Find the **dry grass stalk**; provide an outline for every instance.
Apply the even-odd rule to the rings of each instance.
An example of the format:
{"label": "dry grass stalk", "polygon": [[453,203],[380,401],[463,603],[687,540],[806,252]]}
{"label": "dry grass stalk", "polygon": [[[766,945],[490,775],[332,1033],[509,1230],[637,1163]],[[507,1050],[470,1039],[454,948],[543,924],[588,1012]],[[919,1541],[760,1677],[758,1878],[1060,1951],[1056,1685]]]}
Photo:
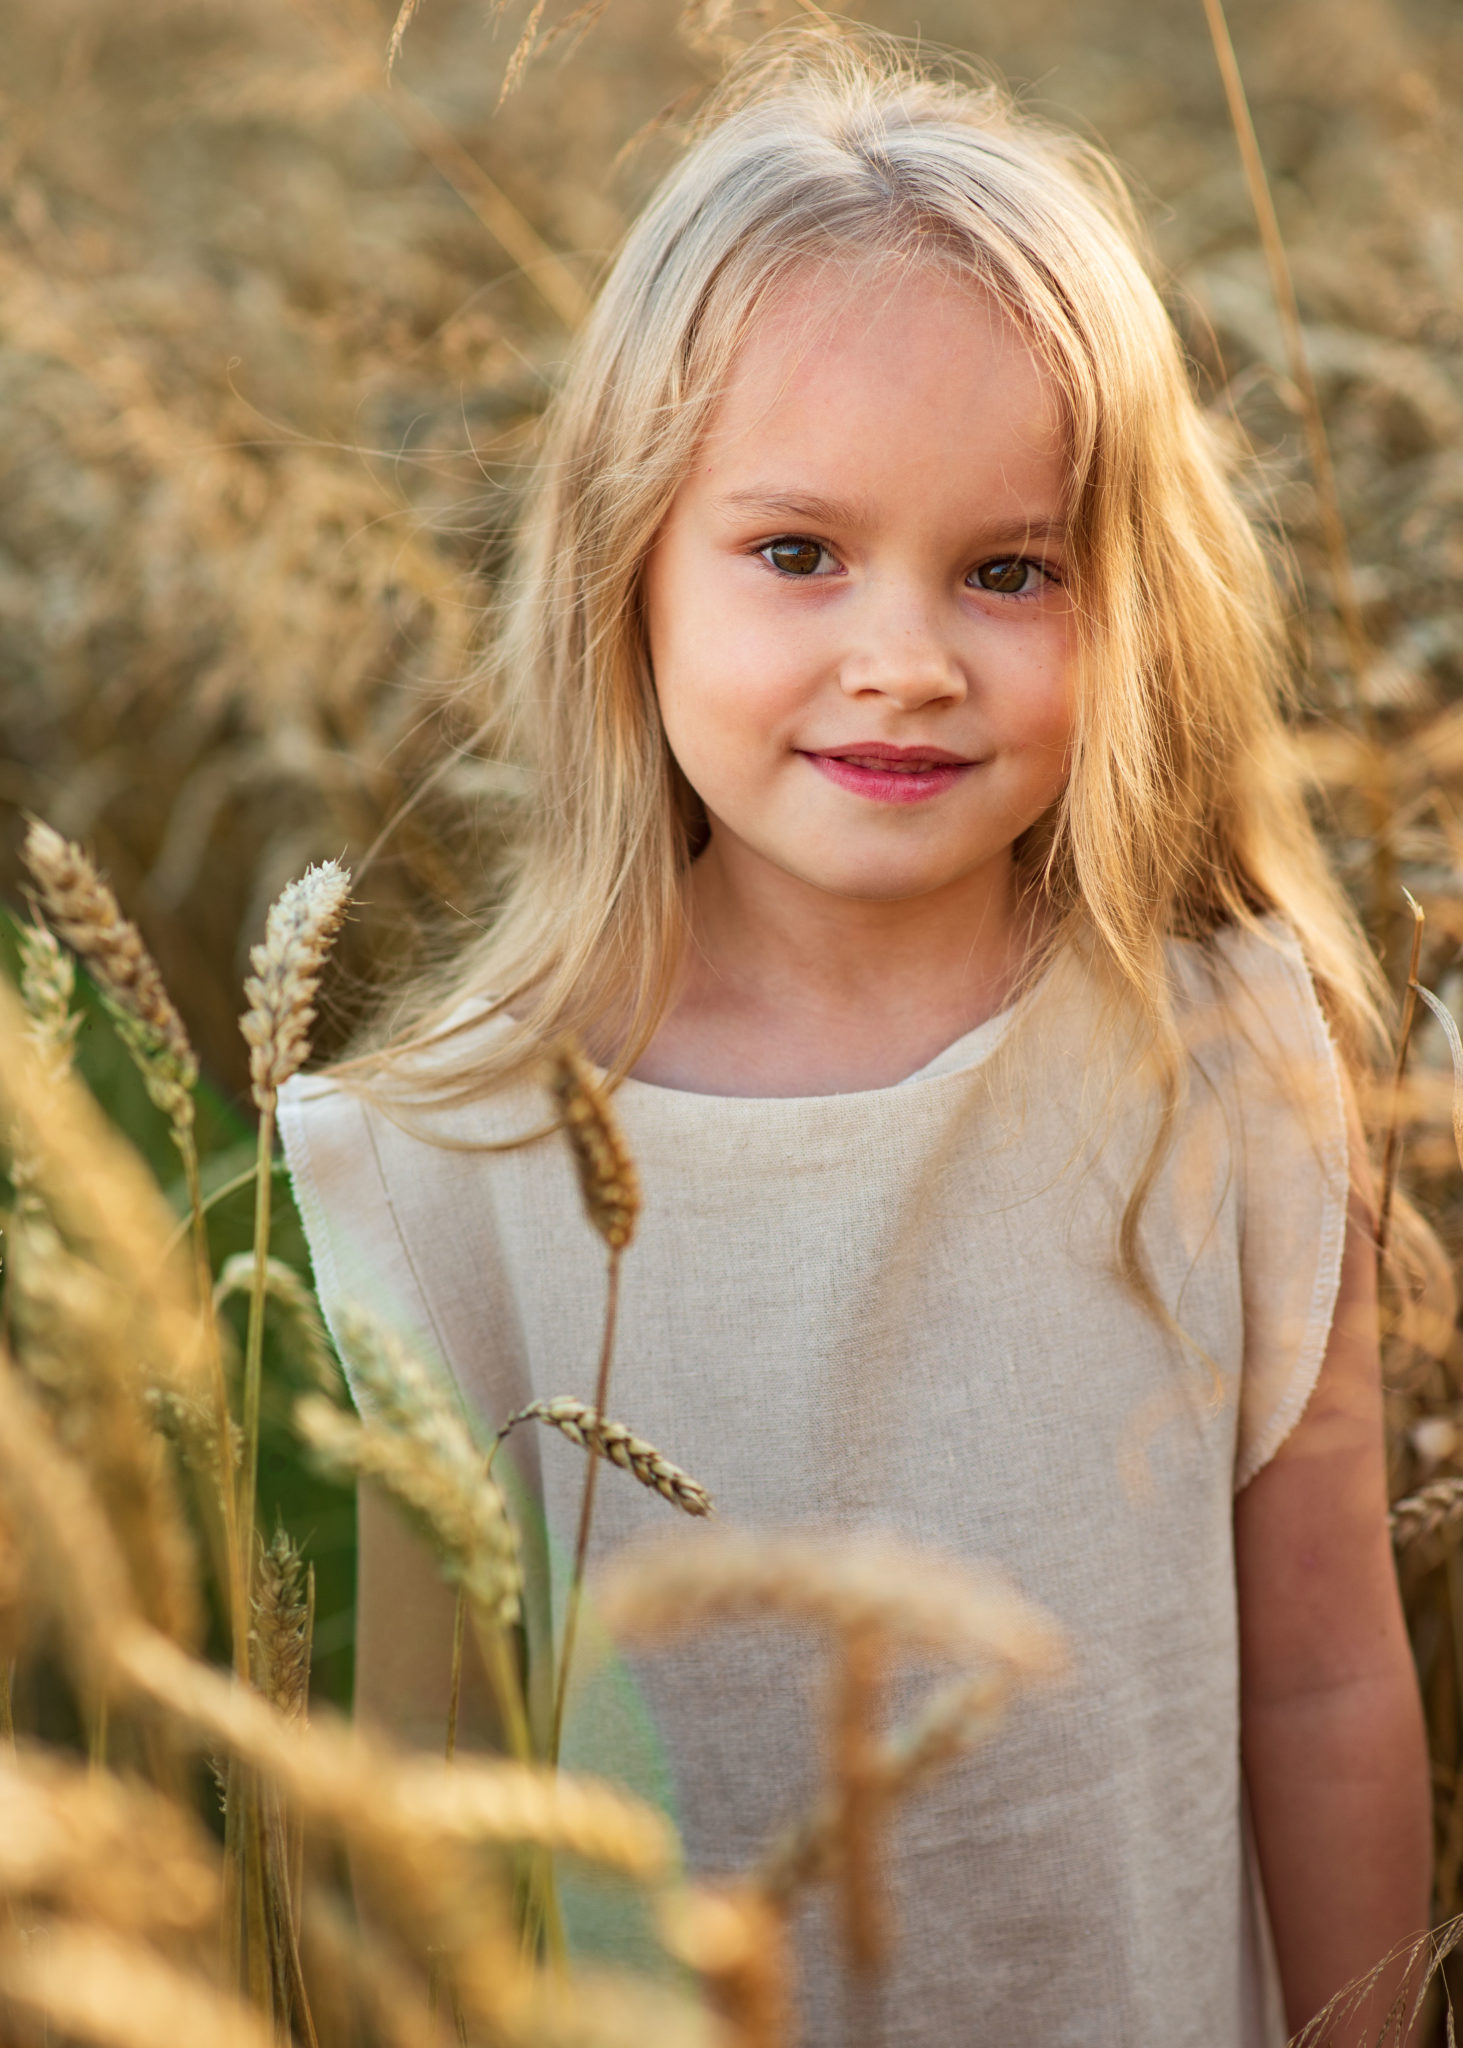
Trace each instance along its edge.
{"label": "dry grass stalk", "polygon": [[567,1042],[558,1046],[549,1065],[549,1085],[571,1150],[585,1210],[592,1225],[612,1252],[622,1251],[631,1242],[642,1201],[638,1176],[604,1087],[594,1068],[577,1047]]}
{"label": "dry grass stalk", "polygon": [[1463,1478],[1454,1476],[1437,1480],[1393,1504],[1389,1518],[1393,1545],[1400,1552],[1432,1538],[1445,1542],[1463,1528]]}
{"label": "dry grass stalk", "polygon": [[648,1443],[617,1422],[600,1419],[592,1408],[565,1395],[531,1403],[508,1418],[498,1433],[499,1441],[524,1420],[537,1420],[635,1477],[643,1486],[658,1493],[693,1517],[706,1517],[714,1511],[709,1493]]}
{"label": "dry grass stalk", "polygon": [[[886,1806],[914,1793],[925,1779],[995,1731],[1022,1679],[1008,1666],[938,1689],[913,1721],[884,1740],[870,1766],[870,1782]],[[838,1873],[845,1826],[842,1798],[836,1789],[822,1795],[804,1815],[777,1836],[756,1869],[755,1883],[773,1905],[788,1901],[796,1891]]]}
{"label": "dry grass stalk", "polygon": [[887,1658],[884,1642],[874,1634],[861,1633],[845,1640],[834,1665],[831,1725],[831,1773],[838,1814],[838,1841],[835,1860],[844,1943],[850,1967],[862,1977],[876,1973],[886,1961],[889,1938],[879,1880],[883,1817],[888,1804],[888,1789],[880,1769],[878,1722]]}
{"label": "dry grass stalk", "polygon": [[115,896],[83,851],[43,822],[32,821],[25,840],[24,859],[36,883],[47,919],[56,933],[85,963],[143,1074],[151,1097],[178,1130],[192,1125],[192,1092],[197,1080],[197,1061],[181,1020],[136,926],[122,915]]}
{"label": "dry grass stalk", "polygon": [[609,1564],[598,1583],[599,1612],[611,1632],[631,1641],[667,1641],[716,1621],[771,1617],[821,1626],[843,1637],[870,1634],[903,1651],[1005,1667],[1024,1681],[1055,1676],[1065,1662],[1062,1638],[1054,1623],[1001,1580],[892,1537],[845,1534],[818,1536],[724,1530],[630,1545]]}
{"label": "dry grass stalk", "polygon": [[[230,1604],[241,1643],[246,1628],[235,1576],[231,1421],[212,1317],[199,1317],[173,1244],[173,1216],[137,1155],[115,1131],[75,1075],[57,1075],[32,1043],[24,1009],[0,982],[0,1109],[14,1130],[14,1146],[28,1158],[32,1189],[77,1259],[84,1260],[115,1289],[107,1340],[113,1360],[137,1377],[144,1396],[169,1408],[184,1425],[197,1461],[207,1464],[221,1514]],[[190,1137],[184,1151],[185,1164],[196,1165]]]}
{"label": "dry grass stalk", "polygon": [[1417,980],[1425,915],[1411,892],[1404,891],[1413,914],[1413,930],[1402,1014],[1395,1053],[1383,1155],[1377,1232],[1378,1254],[1385,1254],[1388,1243],[1392,1205],[1399,1160],[1401,1098],[1416,1008]]}
{"label": "dry grass stalk", "polygon": [[161,1936],[203,1933],[214,1925],[219,1907],[218,1855],[200,1824],[178,1804],[140,1785],[67,1763],[42,1752],[22,1751],[13,1759],[0,1758],[0,1897],[25,1899],[49,1911],[76,1915],[122,1933]]}
{"label": "dry grass stalk", "polygon": [[793,2041],[792,1972],[786,1915],[753,1886],[738,1884],[718,1887],[701,1887],[667,1897],[659,1918],[669,1951],[699,1975],[713,2006],[730,2026],[733,2048],[786,2048]]}
{"label": "dry grass stalk", "polygon": [[[265,1298],[284,1311],[286,1323],[295,1336],[298,1358],[308,1377],[324,1392],[336,1395],[342,1391],[340,1374],[313,1291],[292,1266],[271,1256],[265,1262]],[[216,1312],[233,1296],[250,1296],[254,1285],[255,1259],[252,1251],[231,1256],[220,1270],[213,1297]]]}
{"label": "dry grass stalk", "polygon": [[[549,1059],[548,1083],[570,1146],[586,1214],[608,1249],[607,1295],[592,1409],[598,1417],[607,1415],[617,1320],[621,1256],[632,1240],[641,1202],[638,1175],[601,1080],[577,1046],[565,1040]],[[591,1456],[586,1469],[556,1677],[549,1757],[556,1764],[560,1751],[587,1564],[600,1459]]]}
{"label": "dry grass stalk", "polygon": [[1449,1049],[1453,1071],[1452,1124],[1455,1147],[1463,1167],[1463,1044],[1456,1023],[1445,1005],[1430,991],[1413,981],[1409,983],[1410,991],[1423,1001],[1442,1027]]}
{"label": "dry grass stalk", "polygon": [[148,1949],[89,1926],[58,1922],[48,1924],[31,1943],[0,1948],[0,1995],[73,2041],[96,2044],[96,2048],[158,2048],[159,2042],[207,2043],[209,2048],[278,2048],[276,2037],[255,2013],[196,1976],[186,1974]]}
{"label": "dry grass stalk", "polygon": [[69,1254],[45,1216],[32,1216],[20,1224],[15,1237],[20,1256],[10,1277],[7,1299],[13,1340],[26,1381],[40,1397],[61,1444],[85,1465],[127,1561],[130,1578],[146,1618],[182,1642],[197,1643],[202,1626],[193,1543],[164,1441],[156,1429],[154,1406],[128,1355],[131,1303],[108,1276]]}
{"label": "dry grass stalk", "polygon": [[250,949],[253,972],[244,985],[249,1005],[240,1026],[250,1050],[250,1074],[254,1100],[261,1111],[273,1111],[279,1088],[304,1064],[309,1052],[316,997],[323,966],[344,919],[349,900],[351,875],[334,860],[313,866],[286,887],[268,913],[264,942]]}

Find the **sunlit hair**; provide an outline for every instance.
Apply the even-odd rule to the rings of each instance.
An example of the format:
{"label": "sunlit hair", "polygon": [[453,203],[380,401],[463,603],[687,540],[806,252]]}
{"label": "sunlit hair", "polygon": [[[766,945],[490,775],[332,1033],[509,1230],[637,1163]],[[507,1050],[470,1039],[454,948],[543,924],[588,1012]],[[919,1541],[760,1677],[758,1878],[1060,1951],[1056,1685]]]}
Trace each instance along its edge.
{"label": "sunlit hair", "polygon": [[[1020,328],[1064,402],[1071,447],[1067,580],[1080,627],[1070,781],[1057,807],[1016,845],[1018,872],[1047,950],[1080,932],[1115,988],[1135,998],[1171,1117],[1183,1062],[1165,976],[1164,942],[1279,913],[1300,937],[1342,1051],[1359,1064],[1376,1030],[1368,956],[1316,842],[1286,721],[1290,671],[1281,610],[1267,559],[1234,493],[1231,451],[1195,400],[1178,338],[1140,257],[1137,224],[1117,172],[1099,152],[1020,113],[998,89],[953,75],[929,76],[888,41],[796,35],[751,56],[714,97],[692,145],[652,198],[613,264],[546,424],[544,454],[487,682],[495,742],[534,772],[501,905],[488,928],[386,1049],[341,1071],[372,1091],[390,1078],[395,1049],[422,1042],[468,996],[490,997],[512,1022],[434,1060],[434,1094],[464,1101],[521,1074],[550,1038],[573,1031],[625,1072],[649,1042],[673,993],[686,934],[685,884],[705,823],[670,754],[658,714],[640,597],[645,558],[702,441],[743,339],[791,279],[811,266],[936,263],[998,301]],[[1158,1153],[1130,1209],[1123,1263],[1134,1262],[1132,1233]]]}

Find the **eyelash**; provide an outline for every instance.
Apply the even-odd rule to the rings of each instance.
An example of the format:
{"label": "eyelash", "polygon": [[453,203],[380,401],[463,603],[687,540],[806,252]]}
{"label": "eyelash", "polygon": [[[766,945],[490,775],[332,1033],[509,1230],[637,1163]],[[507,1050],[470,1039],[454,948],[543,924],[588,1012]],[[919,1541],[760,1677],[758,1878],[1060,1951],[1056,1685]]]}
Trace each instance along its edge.
{"label": "eyelash", "polygon": [[[1061,577],[1046,564],[1029,557],[996,556],[975,565],[966,579],[966,587],[974,588],[986,595],[1009,597],[1013,602],[1029,601],[1043,593],[1043,589],[1060,587]],[[984,568],[993,568],[1015,562],[1035,572],[1042,580],[1035,588],[1016,592],[1004,592],[987,589],[970,581]],[[759,545],[754,552],[778,575],[787,581],[811,581],[817,578],[817,570],[804,574],[779,568],[771,559],[772,549],[789,545],[817,547],[820,555],[836,560],[833,549],[807,535],[783,534]]]}

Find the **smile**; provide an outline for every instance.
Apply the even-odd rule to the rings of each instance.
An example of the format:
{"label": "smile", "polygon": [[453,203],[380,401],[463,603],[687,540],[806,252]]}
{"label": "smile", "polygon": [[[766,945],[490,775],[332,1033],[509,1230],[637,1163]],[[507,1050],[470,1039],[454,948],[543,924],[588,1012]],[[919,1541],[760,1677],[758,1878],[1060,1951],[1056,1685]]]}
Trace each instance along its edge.
{"label": "smile", "polygon": [[829,780],[852,793],[876,802],[905,804],[929,801],[947,791],[979,764],[935,748],[903,748],[877,745],[834,753],[806,751],[801,756]]}

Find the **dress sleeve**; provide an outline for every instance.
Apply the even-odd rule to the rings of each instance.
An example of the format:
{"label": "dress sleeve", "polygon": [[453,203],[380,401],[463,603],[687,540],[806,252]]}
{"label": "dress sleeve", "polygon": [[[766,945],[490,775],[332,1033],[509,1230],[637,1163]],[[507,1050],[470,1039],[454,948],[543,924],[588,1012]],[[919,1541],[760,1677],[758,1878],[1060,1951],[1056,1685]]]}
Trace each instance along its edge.
{"label": "dress sleeve", "polygon": [[[438,1369],[450,1364],[393,1207],[371,1113],[361,1100],[323,1077],[293,1078],[279,1093],[278,1126],[295,1197],[307,1241],[322,1309],[339,1351],[341,1311],[357,1306],[371,1312]],[[350,1390],[360,1404],[360,1390],[353,1384]]]}
{"label": "dress sleeve", "polygon": [[1228,933],[1219,946],[1239,1129],[1244,1360],[1240,1394],[1234,1485],[1238,1492],[1268,1463],[1298,1421],[1317,1380],[1329,1338],[1340,1277],[1349,1195],[1348,1133],[1340,1063],[1299,945],[1287,928],[1269,920],[1259,932]]}

